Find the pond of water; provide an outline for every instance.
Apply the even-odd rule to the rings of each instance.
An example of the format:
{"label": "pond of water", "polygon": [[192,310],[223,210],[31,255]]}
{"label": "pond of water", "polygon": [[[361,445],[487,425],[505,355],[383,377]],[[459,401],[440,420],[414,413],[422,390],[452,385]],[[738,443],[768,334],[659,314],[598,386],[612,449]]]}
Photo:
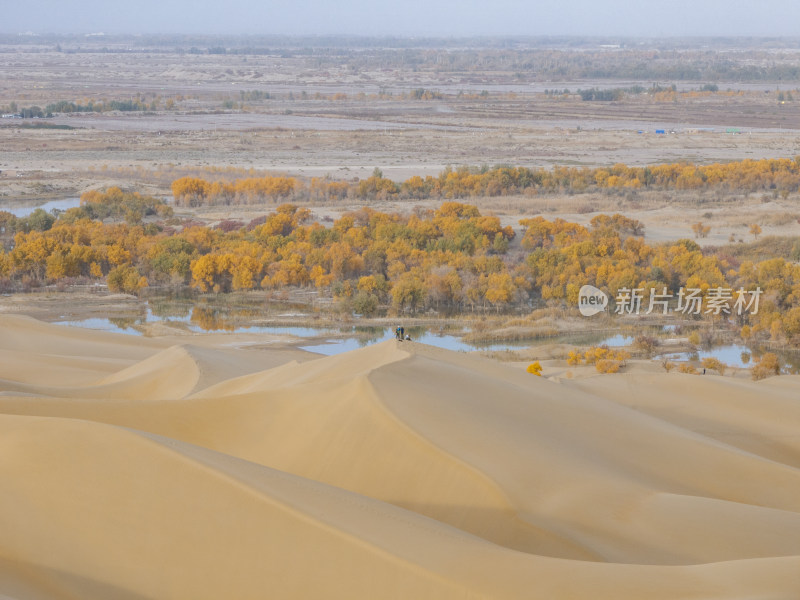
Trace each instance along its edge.
{"label": "pond of water", "polygon": [[120,319],[96,318],[86,318],[88,319],[56,321],[55,324],[76,327],[133,335],[143,335],[141,332],[131,326],[124,324],[124,320]]}
{"label": "pond of water", "polygon": [[[134,335],[143,335],[138,328],[147,323],[166,322],[183,322],[188,330],[199,333],[216,332],[286,335],[302,338],[321,338],[325,341],[300,346],[304,350],[326,355],[333,355],[394,338],[394,330],[389,327],[359,326],[332,327],[326,328],[282,326],[241,326],[231,325],[223,319],[208,320],[208,313],[198,313],[197,307],[189,314],[175,314],[169,315],[155,314],[148,305],[143,316],[112,318],[93,318],[57,321],[56,324]],[[407,328],[408,335],[415,341],[456,351],[490,350],[494,351],[509,350],[526,346],[528,343],[506,344],[472,344],[463,342],[458,335],[434,333],[423,327]]]}
{"label": "pond of water", "polygon": [[53,200],[37,206],[9,207],[0,204],[0,210],[9,212],[18,218],[23,218],[28,216],[35,210],[40,208],[49,213],[54,209],[65,211],[69,209],[80,205],[80,198],[68,198],[70,199]]}
{"label": "pond of water", "polygon": [[[695,353],[687,352],[670,353],[663,355],[672,360],[684,361],[694,359],[701,360],[705,358],[715,358],[729,366],[741,368],[748,368],[752,366],[755,358],[760,357],[765,351],[738,344],[730,344],[699,350]],[[776,352],[785,369],[800,369],[800,354]]]}
{"label": "pond of water", "polygon": [[[116,318],[91,318],[76,320],[60,320],[57,324],[101,330],[132,335],[142,335],[142,326],[151,323],[175,323],[195,333],[217,332],[284,335],[310,339],[301,348],[308,351],[326,355],[338,354],[393,338],[394,330],[390,327],[349,325],[338,327],[273,326],[238,324],[227,310],[181,302],[147,301],[143,312]],[[450,333],[431,331],[424,327],[409,327],[407,332],[414,341],[455,351],[467,352],[479,350],[494,351],[514,350],[539,344],[556,343],[618,347],[630,345],[635,337],[625,334],[581,334],[565,337],[507,343],[493,343],[485,344],[464,342],[458,332]],[[700,350],[695,354],[688,352],[665,354],[672,360],[686,360],[713,357],[730,366],[741,367],[751,366],[752,356],[760,356],[760,352],[738,343]],[[779,355],[787,367],[800,368],[800,358],[796,355]]]}
{"label": "pond of water", "polygon": [[[484,345],[467,343],[456,335],[431,332],[421,327],[416,327],[406,330],[413,341],[454,351],[467,352],[480,350],[493,351],[502,351],[518,349],[529,346],[529,343],[507,344],[492,344]],[[325,343],[301,346],[301,349],[325,355],[331,355],[349,351],[375,343],[393,339],[395,335],[393,328],[385,328],[380,335],[367,337],[360,336],[337,339],[329,339]]]}

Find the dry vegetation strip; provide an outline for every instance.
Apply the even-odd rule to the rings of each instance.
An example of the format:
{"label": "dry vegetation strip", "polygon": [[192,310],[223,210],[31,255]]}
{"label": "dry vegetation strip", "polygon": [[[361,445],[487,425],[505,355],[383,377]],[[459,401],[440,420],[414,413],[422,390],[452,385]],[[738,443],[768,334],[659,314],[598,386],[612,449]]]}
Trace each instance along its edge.
{"label": "dry vegetation strip", "polygon": [[211,181],[188,175],[172,182],[173,195],[177,206],[226,205],[261,203],[266,197],[278,201],[293,200],[326,201],[354,198],[368,200],[397,198],[412,199],[455,199],[557,191],[580,192],[608,189],[697,190],[713,188],[744,191],[774,190],[785,195],[800,189],[800,158],[755,160],[699,165],[688,163],[633,167],[619,164],[609,168],[583,168],[557,167],[551,170],[520,167],[473,167],[447,168],[437,176],[414,176],[400,183],[385,178],[378,168],[371,177],[355,182],[313,178],[307,183],[295,177],[276,176],[250,177]]}

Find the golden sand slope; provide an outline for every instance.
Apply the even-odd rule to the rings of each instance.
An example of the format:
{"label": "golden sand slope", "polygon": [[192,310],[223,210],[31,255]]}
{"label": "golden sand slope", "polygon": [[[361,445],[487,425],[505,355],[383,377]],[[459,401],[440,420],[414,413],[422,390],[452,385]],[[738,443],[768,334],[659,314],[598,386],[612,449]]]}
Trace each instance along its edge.
{"label": "golden sand slope", "polygon": [[[0,594],[14,598],[616,598],[797,598],[800,593],[800,384],[789,377],[755,383],[727,378],[673,374],[630,374],[556,383],[487,360],[407,342],[387,342],[345,354],[297,363],[293,355],[185,345],[49,326],[27,319],[0,316],[0,351],[4,356],[0,396]],[[54,374],[31,376],[36,362]]]}

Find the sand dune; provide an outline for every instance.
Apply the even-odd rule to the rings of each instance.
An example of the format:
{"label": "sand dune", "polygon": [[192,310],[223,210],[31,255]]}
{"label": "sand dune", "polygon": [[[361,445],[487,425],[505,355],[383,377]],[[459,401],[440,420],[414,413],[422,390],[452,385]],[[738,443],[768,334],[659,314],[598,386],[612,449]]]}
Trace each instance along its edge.
{"label": "sand dune", "polygon": [[662,374],[628,374],[621,382],[597,377],[591,379],[568,382],[568,386],[579,388],[723,443],[774,461],[800,468],[800,404],[800,376],[780,376],[757,382],[710,375],[700,377],[682,374]]}
{"label": "sand dune", "polygon": [[[530,375],[515,367],[413,343],[390,341],[340,355],[298,361],[296,354],[135,338],[50,326],[28,319],[0,316],[2,365],[0,395],[0,594],[13,598],[615,598],[794,598],[800,596],[800,400],[797,378],[785,377],[755,383],[728,377],[635,373],[556,382]],[[36,378],[31,367],[37,363],[52,373]]]}
{"label": "sand dune", "polygon": [[[102,377],[151,356],[155,349],[166,347],[162,341],[147,339],[135,340],[128,336],[98,331],[89,336],[74,328],[49,325],[26,316],[2,315],[0,319],[1,330],[0,343],[0,378],[12,381],[42,385],[70,386],[91,383]],[[42,358],[47,360],[47,369],[42,368]]]}

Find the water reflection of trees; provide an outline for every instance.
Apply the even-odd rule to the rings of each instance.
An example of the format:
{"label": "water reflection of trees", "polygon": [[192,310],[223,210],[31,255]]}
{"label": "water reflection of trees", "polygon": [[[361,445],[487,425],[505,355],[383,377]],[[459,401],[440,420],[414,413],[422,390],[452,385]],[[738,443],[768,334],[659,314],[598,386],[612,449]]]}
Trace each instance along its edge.
{"label": "water reflection of trees", "polygon": [[191,323],[206,331],[235,331],[235,324],[227,319],[225,314],[221,311],[217,309],[196,306],[192,308],[191,319]]}
{"label": "water reflection of trees", "polygon": [[126,329],[133,328],[139,321],[138,317],[126,316],[124,317],[109,317],[109,322],[116,327],[120,329]]}
{"label": "water reflection of trees", "polygon": [[194,307],[189,304],[178,303],[166,301],[149,302],[148,305],[153,316],[163,320],[187,318],[191,315]]}

